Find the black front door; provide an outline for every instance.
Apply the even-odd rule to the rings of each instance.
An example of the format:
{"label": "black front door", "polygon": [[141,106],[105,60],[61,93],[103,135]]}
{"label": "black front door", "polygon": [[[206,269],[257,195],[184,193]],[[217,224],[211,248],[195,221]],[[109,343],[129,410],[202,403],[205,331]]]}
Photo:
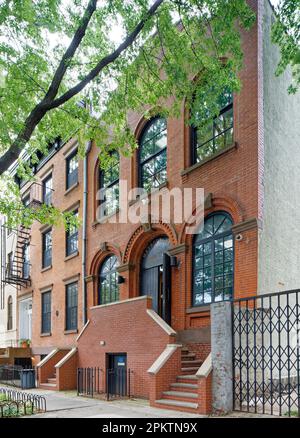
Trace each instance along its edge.
{"label": "black front door", "polygon": [[171,278],[170,257],[167,253],[169,246],[169,240],[166,238],[158,238],[153,241],[146,250],[143,256],[141,266],[141,295],[147,295],[152,297],[152,307],[169,325],[171,321]]}
{"label": "black front door", "polygon": [[107,383],[107,391],[109,395],[126,396],[127,392],[127,357],[126,353],[113,353],[108,355]]}

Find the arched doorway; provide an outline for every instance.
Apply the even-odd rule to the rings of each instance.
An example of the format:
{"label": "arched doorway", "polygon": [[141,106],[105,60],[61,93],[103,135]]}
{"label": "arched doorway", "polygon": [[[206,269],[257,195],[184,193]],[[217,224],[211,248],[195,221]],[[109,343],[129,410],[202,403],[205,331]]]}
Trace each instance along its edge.
{"label": "arched doorway", "polygon": [[170,257],[167,252],[170,247],[170,243],[168,237],[160,237],[153,240],[146,249],[141,260],[141,280],[140,285],[141,295],[147,295],[152,297],[152,302],[153,308],[169,325],[171,321],[171,274]]}

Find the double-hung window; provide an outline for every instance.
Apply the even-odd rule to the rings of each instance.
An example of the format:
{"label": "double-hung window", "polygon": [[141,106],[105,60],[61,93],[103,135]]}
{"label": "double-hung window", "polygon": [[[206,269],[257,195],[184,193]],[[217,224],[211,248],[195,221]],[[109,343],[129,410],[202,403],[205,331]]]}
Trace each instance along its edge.
{"label": "double-hung window", "polygon": [[[77,253],[78,249],[78,227],[74,225],[73,225],[67,230],[66,235],[66,256],[69,256],[75,253]],[[77,219],[78,215],[78,210],[74,211],[74,215]]]}
{"label": "double-hung window", "polygon": [[76,149],[66,160],[66,188],[68,189],[74,185],[78,182],[78,158],[77,151]]}
{"label": "double-hung window", "polygon": [[52,203],[53,182],[52,176],[53,175],[49,175],[43,182],[43,203],[47,205],[51,205]]}
{"label": "double-hung window", "polygon": [[41,330],[42,334],[49,333],[51,333],[51,291],[46,292],[42,293],[42,305],[41,324]]}
{"label": "double-hung window", "polygon": [[66,330],[76,330],[77,328],[78,310],[78,284],[79,283],[76,282],[69,284],[66,287]]}
{"label": "double-hung window", "polygon": [[108,168],[100,170],[100,179],[99,183],[100,189],[100,217],[108,216],[114,213],[117,209],[119,205],[119,154],[116,152],[112,153],[112,154]]}
{"label": "double-hung window", "polygon": [[44,268],[48,267],[52,265],[52,229],[48,231],[43,233],[42,236],[42,268]]}

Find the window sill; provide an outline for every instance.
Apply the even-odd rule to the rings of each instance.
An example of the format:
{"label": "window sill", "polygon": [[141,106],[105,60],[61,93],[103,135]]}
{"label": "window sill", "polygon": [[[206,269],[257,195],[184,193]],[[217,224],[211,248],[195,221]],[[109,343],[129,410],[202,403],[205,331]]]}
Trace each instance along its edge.
{"label": "window sill", "polygon": [[187,309],[186,308],[186,313],[189,314],[195,313],[208,312],[210,311],[210,306],[208,305],[202,305],[204,306],[199,306],[191,307]]}
{"label": "window sill", "polygon": [[42,333],[41,332],[40,337],[45,337],[52,336],[51,332],[47,333]]}
{"label": "window sill", "polygon": [[109,219],[116,215],[120,212],[120,210],[118,207],[115,211],[110,214],[106,216],[101,217],[99,220],[95,220],[92,224],[92,227],[94,227],[98,225],[98,224],[102,224],[106,223]]}
{"label": "window sill", "polygon": [[181,176],[184,176],[203,166],[204,165],[209,162],[224,154],[225,154],[230,151],[238,148],[238,145],[235,141],[235,143],[221,150],[210,157],[209,157],[205,159],[200,162],[196,163],[189,167],[181,171]]}
{"label": "window sill", "polygon": [[79,186],[79,182],[77,180],[77,182],[67,189],[66,190],[64,194],[64,196],[68,195],[69,193],[77,187]]}
{"label": "window sill", "polygon": [[128,203],[129,207],[149,197],[149,196],[157,194],[160,190],[166,187],[168,187],[169,184],[168,181],[166,181],[160,185],[156,188],[150,191],[148,191],[135,199],[130,200]]}
{"label": "window sill", "polygon": [[47,271],[51,269],[52,269],[52,265],[48,266],[43,268],[41,268],[41,271],[42,273]]}
{"label": "window sill", "polygon": [[77,334],[78,333],[78,329],[75,329],[71,330],[65,330],[64,333],[65,335],[72,334]]}
{"label": "window sill", "polygon": [[75,256],[76,258],[79,254],[79,251],[77,251],[73,253],[67,256],[66,256],[64,260],[67,261],[74,258]]}

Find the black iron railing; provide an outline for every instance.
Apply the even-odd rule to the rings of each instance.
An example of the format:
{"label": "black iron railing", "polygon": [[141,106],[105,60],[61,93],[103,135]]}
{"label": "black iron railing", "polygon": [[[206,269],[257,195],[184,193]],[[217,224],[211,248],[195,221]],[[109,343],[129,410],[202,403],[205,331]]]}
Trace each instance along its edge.
{"label": "black iron railing", "polygon": [[132,376],[133,372],[129,369],[108,369],[104,372],[101,368],[94,367],[90,367],[86,368],[77,368],[77,395],[92,397],[99,395],[104,395],[108,401],[116,398],[127,397],[131,397]]}
{"label": "black iron railing", "polygon": [[25,392],[17,391],[5,388],[0,388],[0,417],[7,417],[23,415],[30,415],[35,413],[46,412],[46,401],[45,397],[35,394],[30,394]]}
{"label": "black iron railing", "polygon": [[23,368],[22,366],[2,365],[0,368],[0,383],[19,388],[24,389],[30,389],[36,387],[36,377],[35,369],[29,368]]}
{"label": "black iron railing", "polygon": [[232,313],[233,323],[233,363],[234,385],[234,406],[236,410],[287,416],[300,416],[300,290],[283,292],[234,300]]}
{"label": "black iron railing", "polygon": [[104,393],[105,389],[105,383],[103,375],[103,370],[98,367],[89,367],[85,368],[77,368],[77,395],[80,395],[90,397],[94,397],[95,395]]}

